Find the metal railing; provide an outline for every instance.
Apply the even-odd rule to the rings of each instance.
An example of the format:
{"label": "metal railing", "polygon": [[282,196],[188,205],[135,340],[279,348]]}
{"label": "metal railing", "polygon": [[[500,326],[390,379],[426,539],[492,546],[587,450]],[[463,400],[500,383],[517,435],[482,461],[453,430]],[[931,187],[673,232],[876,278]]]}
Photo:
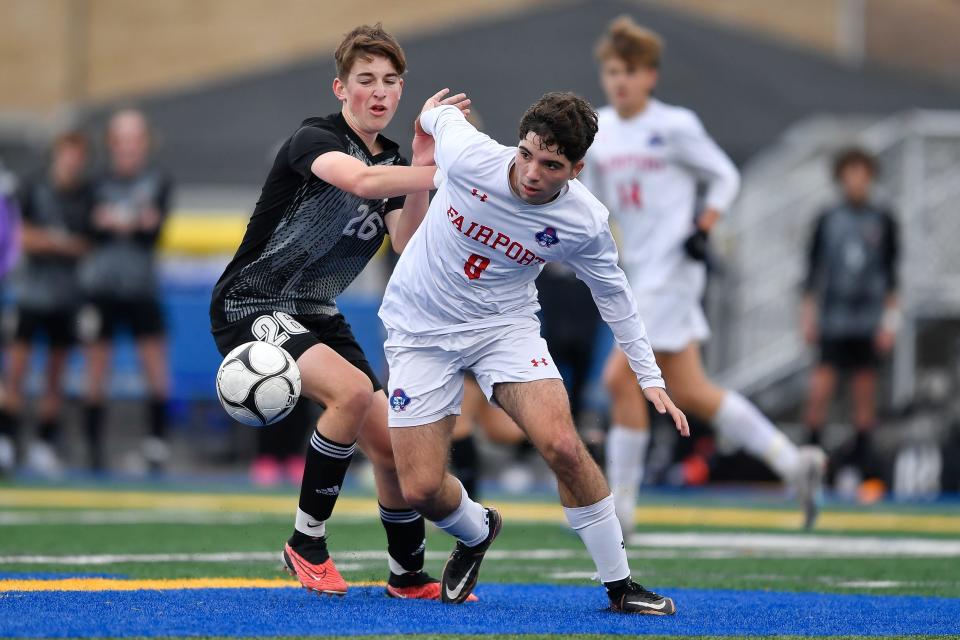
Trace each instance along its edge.
{"label": "metal railing", "polygon": [[882,170],[878,186],[880,199],[890,203],[900,224],[901,242],[900,275],[904,324],[894,355],[894,404],[899,404],[912,398],[915,382],[917,321],[928,318],[960,317],[960,212],[956,203],[960,203],[960,112],[912,111],[871,122],[864,119],[817,118],[793,127],[777,146],[755,158],[744,170],[742,193],[728,220],[717,228],[716,243],[726,275],[711,293],[711,317],[715,328],[710,357],[711,366],[725,384],[749,392],[758,391],[803,369],[809,362],[809,351],[799,331],[799,304],[808,246],[816,215],[837,196],[830,174],[833,153],[842,146],[857,144],[877,154]]}

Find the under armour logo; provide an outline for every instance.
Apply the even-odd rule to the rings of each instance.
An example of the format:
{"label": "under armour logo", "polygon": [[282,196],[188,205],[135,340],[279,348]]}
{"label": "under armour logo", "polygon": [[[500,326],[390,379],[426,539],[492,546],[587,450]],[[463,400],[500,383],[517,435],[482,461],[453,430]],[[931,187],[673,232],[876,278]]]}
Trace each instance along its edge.
{"label": "under armour logo", "polygon": [[545,358],[535,359],[535,358],[531,360],[531,362],[534,367],[538,367],[542,364],[544,366],[548,366],[548,362]]}
{"label": "under armour logo", "polygon": [[471,195],[478,198],[481,202],[485,202],[488,198],[488,195],[484,193],[481,194],[477,188],[472,188]]}

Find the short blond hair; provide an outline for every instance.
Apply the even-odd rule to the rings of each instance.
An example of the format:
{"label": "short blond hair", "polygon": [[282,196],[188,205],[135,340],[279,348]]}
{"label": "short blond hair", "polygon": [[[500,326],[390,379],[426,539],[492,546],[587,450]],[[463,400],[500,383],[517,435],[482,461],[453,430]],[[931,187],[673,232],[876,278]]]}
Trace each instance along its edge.
{"label": "short blond hair", "polygon": [[598,42],[595,51],[596,58],[601,62],[611,58],[617,58],[623,60],[629,68],[641,67],[654,68],[659,68],[664,45],[660,35],[638,24],[630,16],[624,15],[612,21],[607,30]]}

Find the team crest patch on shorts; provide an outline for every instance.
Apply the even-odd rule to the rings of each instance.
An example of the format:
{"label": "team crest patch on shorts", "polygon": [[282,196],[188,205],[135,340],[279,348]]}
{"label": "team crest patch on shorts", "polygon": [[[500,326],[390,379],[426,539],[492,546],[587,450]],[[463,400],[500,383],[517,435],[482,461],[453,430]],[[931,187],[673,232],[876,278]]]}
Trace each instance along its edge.
{"label": "team crest patch on shorts", "polygon": [[544,230],[535,234],[535,238],[538,244],[543,247],[549,247],[559,243],[558,235],[556,229],[547,226]]}
{"label": "team crest patch on shorts", "polygon": [[399,413],[405,410],[406,406],[410,403],[410,399],[401,388],[397,388],[392,392],[390,399],[390,403],[392,410]]}

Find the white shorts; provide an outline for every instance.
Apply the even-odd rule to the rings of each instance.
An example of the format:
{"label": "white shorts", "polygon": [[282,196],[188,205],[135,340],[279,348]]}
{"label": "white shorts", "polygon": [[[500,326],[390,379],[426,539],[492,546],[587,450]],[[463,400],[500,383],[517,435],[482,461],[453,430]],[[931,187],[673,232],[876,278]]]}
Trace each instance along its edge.
{"label": "white shorts", "polygon": [[562,378],[539,331],[539,323],[532,320],[527,323],[440,335],[416,336],[388,329],[384,348],[389,371],[388,391],[390,404],[389,427],[407,427],[429,424],[450,415],[459,415],[463,396],[464,370],[470,370],[488,399],[493,400],[494,384],[505,382],[526,382],[544,379],[558,379]]}
{"label": "white shorts", "polygon": [[701,343],[710,337],[710,330],[699,299],[687,291],[663,289],[656,291],[634,291],[640,312],[652,349],[656,352],[680,352],[692,343]]}

